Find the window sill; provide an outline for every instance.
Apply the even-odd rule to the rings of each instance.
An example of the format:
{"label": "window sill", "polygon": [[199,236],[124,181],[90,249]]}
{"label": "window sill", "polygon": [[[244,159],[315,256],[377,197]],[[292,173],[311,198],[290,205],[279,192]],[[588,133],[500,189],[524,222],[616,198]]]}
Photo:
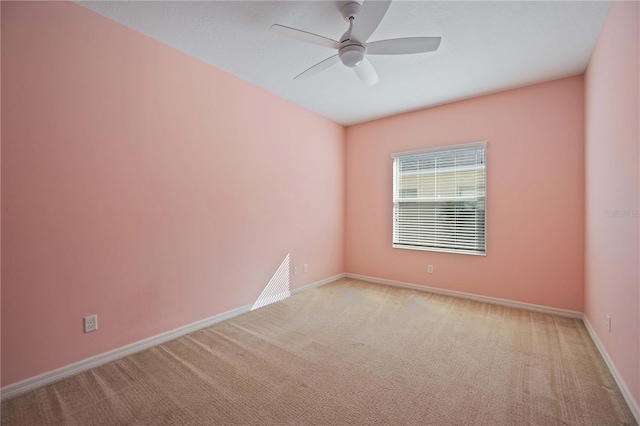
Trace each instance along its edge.
{"label": "window sill", "polygon": [[393,244],[393,248],[413,250],[425,251],[440,252],[457,254],[461,254],[479,256],[486,256],[486,252],[481,252],[462,250],[450,249],[446,249],[426,247],[412,246],[407,245]]}

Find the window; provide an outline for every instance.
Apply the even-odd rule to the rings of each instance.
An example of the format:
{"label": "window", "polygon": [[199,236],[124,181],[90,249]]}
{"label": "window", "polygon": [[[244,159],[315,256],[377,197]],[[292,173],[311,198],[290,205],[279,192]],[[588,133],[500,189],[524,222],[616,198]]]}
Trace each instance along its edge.
{"label": "window", "polygon": [[485,255],[486,251],[485,237],[486,221],[485,215],[486,197],[486,142],[480,142],[425,150],[393,154],[393,247],[401,248]]}

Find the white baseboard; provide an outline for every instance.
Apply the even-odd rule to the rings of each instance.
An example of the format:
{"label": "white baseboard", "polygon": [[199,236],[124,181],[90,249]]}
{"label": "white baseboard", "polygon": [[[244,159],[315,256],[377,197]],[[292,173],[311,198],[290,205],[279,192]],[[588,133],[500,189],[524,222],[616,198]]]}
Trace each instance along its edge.
{"label": "white baseboard", "polygon": [[318,281],[309,284],[296,289],[291,290],[291,295],[295,295],[301,292],[320,286],[336,281],[347,276],[344,272],[331,277]]}
{"label": "white baseboard", "polygon": [[578,319],[582,319],[584,315],[580,312],[520,302],[468,293],[425,286],[396,281],[392,280],[382,279],[355,274],[347,273],[345,277],[381,284],[432,293],[450,296],[488,303],[544,313]]}
{"label": "white baseboard", "polygon": [[[3,401],[46,385],[72,376],[107,363],[144,350],[190,333],[248,312],[254,304],[249,304],[169,331],[141,340],[119,348],[81,360],[42,374],[0,388],[0,397]],[[304,286],[291,291],[292,295],[344,278],[345,274],[339,274]]]}
{"label": "white baseboard", "polygon": [[640,425],[640,407],[623,380],[600,340],[592,327],[586,316],[584,316],[583,321],[588,332],[615,380],[637,423]]}
{"label": "white baseboard", "polygon": [[0,391],[1,399],[5,400],[57,381],[121,358],[144,350],[214,324],[234,317],[249,311],[252,305],[246,305],[214,316],[209,318],[186,325],[127,345],[104,353],[93,356],[12,384],[3,387]]}

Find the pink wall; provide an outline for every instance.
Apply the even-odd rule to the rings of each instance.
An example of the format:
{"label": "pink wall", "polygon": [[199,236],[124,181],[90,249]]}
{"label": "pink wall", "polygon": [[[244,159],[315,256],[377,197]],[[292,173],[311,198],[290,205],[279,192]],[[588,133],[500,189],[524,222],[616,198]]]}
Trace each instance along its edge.
{"label": "pink wall", "polygon": [[[255,301],[288,252],[294,265],[310,264],[310,272],[291,276],[293,288],[343,272],[344,164],[344,128],[215,68],[72,3],[50,2],[2,2],[2,137],[2,258],[2,386]],[[82,333],[82,316],[99,314],[99,331],[87,335]]]}
{"label": "pink wall", "polygon": [[[639,143],[640,139],[639,30],[640,13],[638,2],[613,2],[606,22],[585,75],[586,168],[586,257],[585,314],[635,399],[640,403],[640,313],[639,228],[637,215],[624,213],[627,209],[638,212],[640,191]],[[612,314],[612,332],[608,333],[605,326],[605,314]],[[618,210],[622,216],[606,216],[606,210]]]}
{"label": "pink wall", "polygon": [[[1,153],[2,149],[1,138],[2,133],[1,130],[1,118],[0,121],[0,200],[1,198]],[[1,272],[2,268],[1,267],[1,262],[2,257],[1,254],[1,243],[0,245],[0,308],[1,306],[1,291],[2,285]],[[1,352],[2,354],[1,347],[2,349],[1,340],[1,314],[0,316],[0,371],[1,369],[2,357]],[[0,62],[0,100],[2,99],[1,92],[1,59]],[[0,205],[0,242],[1,240],[1,228],[2,230],[1,221],[1,212],[2,210]],[[1,29],[0,31],[0,58],[2,57],[1,50],[1,44],[2,46],[1,37]],[[1,19],[2,15],[1,11],[2,9],[0,6],[0,30],[1,28]],[[0,102],[0,118],[1,116],[1,100]]]}
{"label": "pink wall", "polygon": [[[583,260],[584,162],[583,77],[577,76],[428,109],[354,126],[347,128],[346,170],[346,269],[352,273],[578,311],[583,308]],[[392,248],[392,153],[442,145],[487,140],[487,257]],[[427,264],[434,264],[434,274],[427,274]]]}

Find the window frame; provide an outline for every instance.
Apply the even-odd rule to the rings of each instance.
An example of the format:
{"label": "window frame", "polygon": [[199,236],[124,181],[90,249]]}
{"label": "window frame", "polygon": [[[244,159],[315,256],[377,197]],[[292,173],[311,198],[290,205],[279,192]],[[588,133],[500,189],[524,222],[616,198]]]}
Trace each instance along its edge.
{"label": "window frame", "polygon": [[[444,145],[409,151],[397,152],[391,154],[392,164],[392,248],[423,251],[462,254],[477,256],[487,256],[488,247],[487,240],[488,233],[487,222],[488,198],[488,173],[487,160],[488,144],[486,140],[472,142],[448,145]],[[440,152],[475,147],[480,147],[484,148],[484,175],[485,179],[484,200],[484,252],[463,249],[416,246],[395,243],[395,234],[396,230],[395,219],[395,199],[397,192],[397,183],[398,163],[397,158],[432,152]]]}

